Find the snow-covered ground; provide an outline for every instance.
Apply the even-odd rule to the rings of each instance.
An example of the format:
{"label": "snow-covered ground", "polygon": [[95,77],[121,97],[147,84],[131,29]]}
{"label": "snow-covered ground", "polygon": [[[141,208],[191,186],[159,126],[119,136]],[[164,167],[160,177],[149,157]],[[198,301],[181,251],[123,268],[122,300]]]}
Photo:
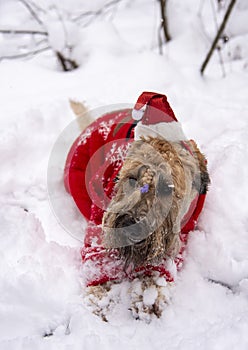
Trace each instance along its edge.
{"label": "snow-covered ground", "polygon": [[[199,68],[209,47],[213,24],[210,2],[193,0],[170,2],[171,27],[172,41],[163,48],[164,54],[158,55],[157,40],[158,6],[150,0],[125,1],[110,21],[95,21],[83,31],[82,67],[67,74],[56,70],[56,65],[49,52],[30,60],[0,61],[0,162],[1,166],[0,247],[1,266],[0,271],[0,350],[38,349],[165,349],[248,350],[248,202],[247,198],[248,188],[248,74],[247,41],[248,29],[245,19],[234,13],[227,32],[234,36],[223,50],[224,68],[227,76],[223,77],[217,53],[211,60],[203,78],[199,74]],[[49,159],[54,145],[63,131],[74,119],[68,103],[70,98],[86,101],[90,108],[116,103],[134,103],[143,90],[157,91],[165,93],[189,137],[196,140],[208,158],[211,186],[198,230],[191,235],[184,268],[180,273],[172,301],[160,319],[155,319],[149,324],[134,320],[119,310],[109,323],[105,323],[91,313],[83,304],[81,295],[80,254],[81,241],[68,234],[57,221],[50,206],[47,188],[47,174]],[[248,7],[245,1],[239,0],[237,11],[246,12]],[[61,178],[57,185],[58,194],[64,192]],[[202,20],[197,15],[203,3]],[[68,198],[69,217],[71,203]]]}

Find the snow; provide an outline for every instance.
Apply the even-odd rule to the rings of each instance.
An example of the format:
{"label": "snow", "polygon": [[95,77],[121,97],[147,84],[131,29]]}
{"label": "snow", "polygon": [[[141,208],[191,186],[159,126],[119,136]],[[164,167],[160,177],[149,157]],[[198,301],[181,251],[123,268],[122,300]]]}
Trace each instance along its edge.
{"label": "snow", "polygon": [[155,286],[151,286],[153,287],[148,287],[144,292],[143,296],[143,300],[144,304],[148,306],[152,306],[155,302],[158,295],[157,288],[156,290]]}
{"label": "snow", "polygon": [[[150,1],[124,1],[111,22],[103,18],[85,29],[80,37],[86,41],[81,43],[82,65],[78,70],[66,73],[56,70],[58,67],[50,51],[30,60],[0,60],[0,121],[1,203],[0,212],[1,258],[0,281],[0,350],[35,349],[144,349],[197,350],[233,349],[248,350],[248,314],[248,214],[247,210],[248,176],[248,82],[247,39],[248,31],[245,19],[234,14],[228,28],[231,38],[223,50],[225,77],[223,77],[217,53],[211,60],[203,78],[199,74],[199,68],[209,48],[214,27],[210,4],[205,2],[201,21],[199,15],[200,1],[194,0],[169,2],[172,41],[163,47],[163,55],[158,55],[157,40],[157,5]],[[123,302],[115,307],[109,322],[105,323],[91,312],[82,299],[83,287],[80,254],[85,223],[64,190],[62,178],[63,164],[68,148],[79,132],[68,99],[84,100],[91,109],[119,103],[134,104],[140,93],[147,90],[165,93],[186,134],[197,142],[207,157],[212,182],[198,229],[191,235],[184,266],[178,277],[172,298],[160,319],[152,319],[150,324],[134,320],[125,308],[128,285],[117,286],[115,291]],[[7,21],[5,17],[4,25],[18,21],[19,6],[12,0],[9,6],[18,12]],[[153,289],[145,292],[146,304],[151,304],[155,296]],[[237,11],[247,11],[245,0],[239,0]],[[54,149],[61,149],[60,155],[54,158]],[[238,57],[234,55],[237,45],[241,48]],[[8,6],[3,0],[1,10]],[[157,281],[164,289],[163,281]],[[0,36],[0,47],[3,40]]]}

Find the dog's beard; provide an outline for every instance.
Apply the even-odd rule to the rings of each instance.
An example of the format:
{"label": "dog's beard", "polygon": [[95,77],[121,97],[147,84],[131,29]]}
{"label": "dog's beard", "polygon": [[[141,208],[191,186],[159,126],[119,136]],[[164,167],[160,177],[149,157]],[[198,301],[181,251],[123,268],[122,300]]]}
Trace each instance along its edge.
{"label": "dog's beard", "polygon": [[[180,225],[176,224],[178,219],[178,208],[177,201],[173,200],[172,194],[163,204],[160,198],[154,197],[153,201],[146,201],[143,197],[143,201],[139,202],[134,208],[129,208],[130,210],[123,210],[122,201],[118,202],[113,202],[108,211],[104,214],[103,224],[105,232],[105,237],[104,242],[106,247],[111,248],[117,248],[121,257],[125,262],[125,268],[133,267],[134,268],[148,264],[159,263],[166,255],[175,256],[178,250],[178,246]],[[115,210],[122,208],[118,213],[111,212],[112,206]],[[152,196],[149,194],[149,198]]]}
{"label": "dog's beard", "polygon": [[174,256],[177,243],[178,234],[173,233],[173,221],[170,214],[166,218],[166,223],[164,223],[153,232],[146,238],[139,242],[135,244],[118,248],[120,255],[125,262],[125,268],[135,268],[140,266],[144,266],[148,264],[156,264],[160,263],[162,259],[169,255],[170,256]]}

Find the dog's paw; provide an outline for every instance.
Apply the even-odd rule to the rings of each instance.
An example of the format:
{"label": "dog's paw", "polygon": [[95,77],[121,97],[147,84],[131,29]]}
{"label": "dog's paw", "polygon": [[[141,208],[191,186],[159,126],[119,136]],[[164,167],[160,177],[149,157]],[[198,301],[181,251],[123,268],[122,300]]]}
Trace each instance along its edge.
{"label": "dog's paw", "polygon": [[130,309],[134,318],[142,320],[148,323],[150,322],[155,315],[158,319],[161,316],[163,311],[170,301],[171,295],[172,284],[165,281],[165,279],[161,277],[157,277],[147,277],[140,279],[136,278],[131,284],[130,292],[131,300],[131,305]]}
{"label": "dog's paw", "polygon": [[108,320],[108,314],[110,313],[114,306],[118,301],[115,297],[115,299],[111,297],[111,287],[112,285],[108,282],[101,285],[88,287],[86,289],[83,296],[85,305],[96,315],[102,318],[103,321],[107,322]]}
{"label": "dog's paw", "polygon": [[129,283],[128,281],[123,281],[120,283],[111,281],[97,286],[87,287],[83,294],[84,305],[93,313],[101,318],[105,322],[111,321],[119,311],[123,315],[121,311],[122,307],[127,310],[127,304],[129,301],[128,293]]}
{"label": "dog's paw", "polygon": [[123,281],[119,283],[108,282],[97,286],[87,287],[83,294],[84,304],[91,312],[100,317],[103,321],[107,322],[113,320],[117,314],[125,315],[129,318],[131,313],[133,318],[144,321],[149,324],[154,317],[159,318],[162,314],[163,311],[170,301],[173,287],[173,283],[166,282],[165,278],[156,276],[150,277],[146,277],[142,276],[142,278],[137,278],[132,281]]}

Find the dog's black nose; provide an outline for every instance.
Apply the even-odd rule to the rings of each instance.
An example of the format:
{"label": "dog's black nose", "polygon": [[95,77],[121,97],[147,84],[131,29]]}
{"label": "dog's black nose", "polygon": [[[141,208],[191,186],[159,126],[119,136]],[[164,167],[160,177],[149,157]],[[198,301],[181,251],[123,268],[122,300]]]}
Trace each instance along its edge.
{"label": "dog's black nose", "polygon": [[133,217],[128,215],[123,215],[125,216],[122,216],[118,218],[116,223],[116,227],[121,227],[123,228],[128,227],[135,224],[136,222]]}
{"label": "dog's black nose", "polygon": [[116,220],[116,224],[115,226],[118,231],[118,239],[124,247],[124,245],[129,245],[138,243],[146,238],[148,234],[147,234],[144,223],[141,221],[136,221],[133,217],[128,215],[125,215],[120,217]]}

